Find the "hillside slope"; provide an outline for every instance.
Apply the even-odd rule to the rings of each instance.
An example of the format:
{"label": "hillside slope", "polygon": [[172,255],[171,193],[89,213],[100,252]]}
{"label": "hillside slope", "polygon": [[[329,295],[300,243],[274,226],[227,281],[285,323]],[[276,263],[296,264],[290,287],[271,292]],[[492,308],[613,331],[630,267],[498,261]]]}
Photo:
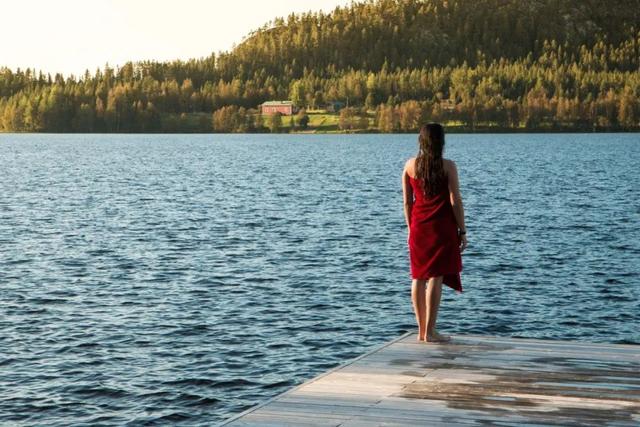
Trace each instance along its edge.
{"label": "hillside slope", "polygon": [[264,100],[286,99],[315,110],[337,100],[351,107],[338,121],[343,130],[414,131],[424,120],[436,120],[470,129],[585,130],[640,130],[640,4],[640,0],[369,0],[326,13],[309,13],[276,20],[253,32],[231,52],[188,61],[127,63],[115,70],[108,67],[80,77],[46,76],[32,70],[14,71],[0,67],[0,131],[59,132],[255,132],[283,130],[286,126],[267,122],[255,110]]}
{"label": "hillside slope", "polygon": [[634,0],[526,0],[370,0],[334,10],[330,13],[309,13],[278,20],[259,30],[249,37],[232,52],[219,58],[218,67],[224,77],[231,78],[241,73],[245,79],[257,72],[296,78],[301,76],[305,69],[324,75],[333,72],[350,68],[367,71],[381,69],[385,61],[390,69],[413,67],[469,64],[474,66],[481,57],[487,60],[523,58],[530,54],[535,59],[542,53],[544,40],[554,41],[572,53],[578,52],[581,46],[591,47],[599,41],[616,45],[634,35],[640,22],[640,0]]}

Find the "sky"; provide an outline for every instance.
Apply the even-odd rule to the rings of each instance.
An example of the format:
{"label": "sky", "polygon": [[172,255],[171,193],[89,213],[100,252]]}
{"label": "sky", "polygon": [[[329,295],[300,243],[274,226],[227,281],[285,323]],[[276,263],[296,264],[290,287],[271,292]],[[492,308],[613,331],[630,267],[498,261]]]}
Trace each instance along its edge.
{"label": "sky", "polygon": [[243,37],[276,17],[285,17],[291,13],[323,10],[327,13],[336,7],[351,4],[349,0],[140,0],[22,0],[3,2],[0,30],[0,67],[5,66],[14,70],[30,68],[45,72],[82,75],[87,68],[93,73],[97,67],[121,65],[128,61],[185,59],[205,57],[214,52],[226,51],[242,41]]}

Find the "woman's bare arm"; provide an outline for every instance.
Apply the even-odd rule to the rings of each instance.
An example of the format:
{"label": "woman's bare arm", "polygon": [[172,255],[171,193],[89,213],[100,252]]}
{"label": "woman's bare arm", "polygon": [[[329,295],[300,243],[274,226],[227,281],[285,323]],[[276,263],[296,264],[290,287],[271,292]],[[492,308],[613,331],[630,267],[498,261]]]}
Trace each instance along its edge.
{"label": "woman's bare arm", "polygon": [[408,228],[410,228],[411,220],[411,215],[412,207],[414,202],[413,197],[413,190],[410,184],[409,177],[407,170],[407,166],[410,161],[410,159],[405,166],[402,173],[402,180],[403,198],[404,212],[406,224]]}
{"label": "woman's bare arm", "polygon": [[[450,160],[446,162],[447,166],[448,183],[451,203],[458,228],[462,233],[466,233],[463,203],[459,188],[459,182],[457,168],[454,162]],[[461,252],[466,248],[467,244],[466,234],[461,234]]]}

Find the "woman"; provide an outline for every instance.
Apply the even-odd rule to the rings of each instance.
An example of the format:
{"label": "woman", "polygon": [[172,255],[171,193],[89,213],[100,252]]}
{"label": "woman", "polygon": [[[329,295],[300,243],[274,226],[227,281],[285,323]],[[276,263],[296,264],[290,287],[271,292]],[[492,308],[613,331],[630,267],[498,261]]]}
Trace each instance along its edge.
{"label": "woman", "polygon": [[421,127],[419,138],[419,149],[417,157],[409,159],[405,165],[402,178],[404,201],[404,213],[409,232],[408,241],[412,282],[412,301],[418,327],[418,341],[433,342],[450,341],[450,337],[438,333],[435,326],[440,302],[443,283],[457,291],[462,292],[460,273],[462,269],[461,254],[467,246],[467,241],[462,200],[460,193],[457,171],[455,163],[442,157],[444,146],[444,131],[441,125],[433,123]]}

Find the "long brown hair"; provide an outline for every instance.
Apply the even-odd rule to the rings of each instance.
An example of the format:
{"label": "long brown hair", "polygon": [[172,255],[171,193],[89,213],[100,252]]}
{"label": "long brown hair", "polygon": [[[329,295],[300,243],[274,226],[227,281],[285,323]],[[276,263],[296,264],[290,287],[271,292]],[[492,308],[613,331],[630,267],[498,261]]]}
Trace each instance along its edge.
{"label": "long brown hair", "polygon": [[415,163],[415,168],[416,178],[422,180],[422,184],[425,195],[432,197],[436,195],[441,189],[447,178],[444,170],[443,161],[443,153],[445,142],[443,127],[437,123],[430,123],[423,126],[420,131],[419,138],[419,151]]}

